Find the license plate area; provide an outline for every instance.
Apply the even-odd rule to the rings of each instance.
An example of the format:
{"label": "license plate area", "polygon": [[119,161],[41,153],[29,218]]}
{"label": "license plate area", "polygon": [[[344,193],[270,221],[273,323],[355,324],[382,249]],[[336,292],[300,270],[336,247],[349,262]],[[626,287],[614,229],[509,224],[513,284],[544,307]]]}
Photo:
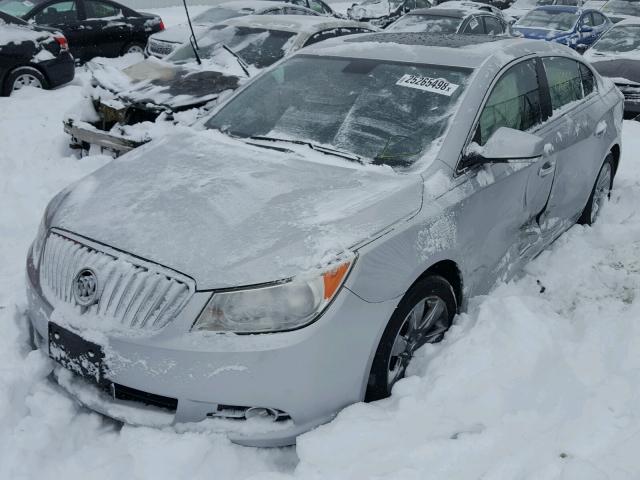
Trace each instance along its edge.
{"label": "license plate area", "polygon": [[84,339],[80,336],[52,322],[49,322],[48,331],[48,336],[49,356],[58,363],[72,372],[101,386],[106,386],[107,382],[105,378],[104,352],[100,346]]}

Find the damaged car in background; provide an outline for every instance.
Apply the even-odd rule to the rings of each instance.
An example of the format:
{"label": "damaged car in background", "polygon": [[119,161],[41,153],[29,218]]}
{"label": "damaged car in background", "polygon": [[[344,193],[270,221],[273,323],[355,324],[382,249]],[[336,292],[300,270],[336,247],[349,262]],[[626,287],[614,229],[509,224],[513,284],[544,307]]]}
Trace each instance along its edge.
{"label": "damaged car in background", "polygon": [[556,43],[483,35],[442,35],[384,32],[330,39],[296,53],[247,83],[196,128],[173,132],[115,160],[60,192],[49,204],[27,258],[27,314],[36,344],[60,364],[53,373],[62,387],[91,408],[129,423],[161,425],[206,421],[198,427],[226,433],[233,442],[257,446],[289,445],[302,433],[328,421],[349,404],[386,398],[404,374],[415,352],[427,343],[439,342],[470,298],[488,293],[496,283],[509,280],[576,222],[590,226],[603,212],[620,161],[623,98],[612,82],[606,81],[573,51]]}
{"label": "damaged car in background", "polygon": [[187,43],[164,59],[150,58],[121,70],[93,63],[90,67],[93,75],[90,107],[84,105],[75,112],[71,112],[64,121],[64,129],[72,138],[71,147],[87,151],[92,144],[117,154],[128,151],[152,139],[155,131],[164,134],[168,121],[189,125],[205,114],[223,98],[258,73],[294,51],[329,38],[373,31],[376,27],[370,27],[353,21],[317,16],[284,15],[274,16],[265,15],[234,18],[221,23],[202,35],[194,45]]}

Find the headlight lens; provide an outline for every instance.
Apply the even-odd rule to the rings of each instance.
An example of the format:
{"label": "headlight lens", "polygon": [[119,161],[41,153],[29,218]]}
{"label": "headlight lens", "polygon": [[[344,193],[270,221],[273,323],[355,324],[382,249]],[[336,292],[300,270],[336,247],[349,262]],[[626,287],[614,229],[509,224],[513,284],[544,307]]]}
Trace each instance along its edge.
{"label": "headlight lens", "polygon": [[302,327],[314,321],[335,296],[343,283],[354,261],[350,260],[314,275],[298,278],[264,287],[220,293],[215,293],[198,319],[191,330],[243,333],[263,333],[289,330]]}

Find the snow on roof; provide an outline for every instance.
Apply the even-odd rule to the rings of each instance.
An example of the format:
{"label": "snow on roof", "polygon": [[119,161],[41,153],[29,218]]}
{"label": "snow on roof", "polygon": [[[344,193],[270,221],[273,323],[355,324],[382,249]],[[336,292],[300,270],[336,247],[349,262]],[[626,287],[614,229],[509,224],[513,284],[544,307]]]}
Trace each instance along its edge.
{"label": "snow on roof", "polygon": [[541,6],[535,8],[534,10],[544,10],[549,11],[564,12],[577,13],[584,9],[581,7],[576,6],[558,5],[547,5]]}
{"label": "snow on roof", "polygon": [[247,15],[249,16],[237,17],[221,22],[221,24],[246,27],[273,29],[295,32],[295,33],[312,32],[327,28],[351,27],[358,28],[374,28],[360,22],[323,16],[299,15]]}
{"label": "snow on roof", "polygon": [[293,5],[284,1],[262,0],[235,0],[218,4],[214,7],[212,9],[222,8],[227,9],[238,11],[250,9],[257,10],[265,8],[273,8],[283,6],[288,6]]}
{"label": "snow on roof", "polygon": [[478,2],[468,1],[462,1],[452,0],[441,3],[430,10],[446,10],[444,9],[452,10],[456,10],[463,11],[468,14],[483,11],[485,12],[492,7],[489,5]]}
{"label": "snow on roof", "polygon": [[9,24],[0,19],[0,45],[4,45],[12,43],[18,44],[27,41],[37,42],[51,36],[48,32],[40,31],[35,30],[29,26],[25,25]]}
{"label": "snow on roof", "polygon": [[435,7],[431,8],[416,9],[406,14],[409,15],[420,15],[441,16],[458,17],[462,17],[468,14],[469,12],[462,9],[454,8],[438,8]]}

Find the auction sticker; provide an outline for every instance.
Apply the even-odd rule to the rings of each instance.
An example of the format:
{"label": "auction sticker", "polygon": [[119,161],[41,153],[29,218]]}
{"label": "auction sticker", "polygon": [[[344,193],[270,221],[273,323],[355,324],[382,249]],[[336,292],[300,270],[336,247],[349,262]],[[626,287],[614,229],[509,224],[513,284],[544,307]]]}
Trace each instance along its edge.
{"label": "auction sticker", "polygon": [[453,84],[442,78],[423,77],[423,76],[408,74],[404,74],[396,83],[396,85],[423,90],[424,91],[450,96],[456,91],[459,85]]}

